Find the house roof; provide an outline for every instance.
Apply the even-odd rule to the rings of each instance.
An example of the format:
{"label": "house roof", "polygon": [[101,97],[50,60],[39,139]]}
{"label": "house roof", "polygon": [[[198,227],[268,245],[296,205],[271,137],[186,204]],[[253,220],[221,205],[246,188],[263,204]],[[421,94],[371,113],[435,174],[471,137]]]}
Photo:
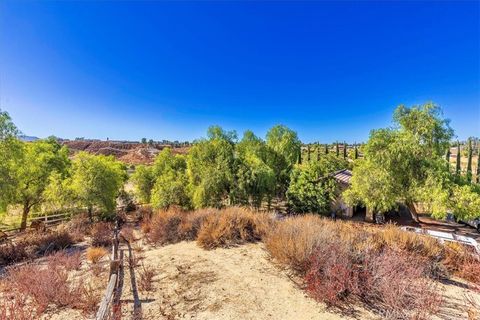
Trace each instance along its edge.
{"label": "house roof", "polygon": [[337,181],[349,185],[352,177],[352,173],[351,171],[347,169],[345,169],[334,172],[332,175]]}

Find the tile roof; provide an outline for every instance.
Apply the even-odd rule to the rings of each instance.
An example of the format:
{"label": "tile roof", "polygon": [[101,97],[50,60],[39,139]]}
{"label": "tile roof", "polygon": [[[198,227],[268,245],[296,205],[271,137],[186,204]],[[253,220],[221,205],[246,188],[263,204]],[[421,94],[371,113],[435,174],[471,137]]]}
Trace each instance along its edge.
{"label": "tile roof", "polygon": [[352,173],[351,171],[347,169],[343,169],[335,172],[332,174],[335,179],[339,182],[346,184],[350,184],[351,176],[352,178]]}

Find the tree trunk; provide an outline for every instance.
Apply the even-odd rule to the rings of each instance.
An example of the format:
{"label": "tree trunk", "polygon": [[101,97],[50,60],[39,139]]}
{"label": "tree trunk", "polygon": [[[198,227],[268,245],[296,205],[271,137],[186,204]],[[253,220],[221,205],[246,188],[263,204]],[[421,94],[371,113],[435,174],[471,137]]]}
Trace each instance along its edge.
{"label": "tree trunk", "polygon": [[415,206],[412,202],[408,202],[407,205],[413,220],[418,223],[419,222],[420,222],[417,211],[416,210]]}
{"label": "tree trunk", "polygon": [[20,230],[24,231],[26,229],[27,225],[27,220],[30,209],[30,206],[28,201],[26,202],[25,202],[23,207],[22,218],[21,223]]}
{"label": "tree trunk", "polygon": [[93,222],[93,210],[91,206],[89,206],[88,209],[88,214],[90,222]]}

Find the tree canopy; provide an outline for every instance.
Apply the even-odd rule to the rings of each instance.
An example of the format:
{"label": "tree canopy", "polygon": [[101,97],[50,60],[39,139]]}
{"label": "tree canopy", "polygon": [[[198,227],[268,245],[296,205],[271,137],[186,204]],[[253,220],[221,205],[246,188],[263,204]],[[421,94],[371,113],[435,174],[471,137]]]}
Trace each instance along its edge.
{"label": "tree canopy", "polygon": [[[353,172],[350,189],[345,192],[344,196],[349,203],[353,204],[361,202],[377,212],[385,212],[396,207],[400,203],[407,205],[411,212],[414,219],[418,220],[414,203],[420,202],[429,204],[435,216],[445,216],[448,208],[453,209],[457,208],[455,195],[465,195],[466,189],[470,190],[469,197],[476,193],[466,187],[458,190],[459,184],[449,172],[445,162],[445,155],[452,139],[453,133],[448,120],[443,118],[441,110],[438,106],[430,103],[424,105],[410,107],[400,106],[395,110],[393,118],[394,127],[389,128],[373,130],[368,141],[363,148],[364,158],[357,160]],[[456,210],[458,215],[465,216],[465,210]]]}
{"label": "tree canopy", "polygon": [[113,156],[95,155],[89,154],[85,152],[79,152],[76,156],[73,162],[71,178],[71,186],[77,203],[88,208],[90,219],[92,219],[92,212],[94,208],[100,208],[107,216],[114,212],[116,205],[116,199],[123,186],[124,182],[127,178],[125,165],[120,162],[115,160]]}

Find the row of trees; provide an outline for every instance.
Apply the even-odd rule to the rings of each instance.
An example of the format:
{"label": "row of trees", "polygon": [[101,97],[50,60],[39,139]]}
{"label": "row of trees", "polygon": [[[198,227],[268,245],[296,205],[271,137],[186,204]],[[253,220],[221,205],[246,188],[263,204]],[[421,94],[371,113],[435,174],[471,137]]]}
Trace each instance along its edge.
{"label": "row of trees", "polygon": [[347,147],[335,148],[336,152],[329,152],[328,144],[323,153],[316,147],[316,157],[310,157],[307,146],[307,162],[301,156],[301,144],[295,132],[283,126],[272,127],[264,140],[247,131],[237,144],[235,132],[227,132],[218,127],[211,127],[208,132],[208,138],[197,141],[187,156],[173,155],[170,150],[162,151],[152,167],[139,167],[133,177],[137,192],[143,201],[151,202],[157,207],[166,207],[173,205],[195,208],[233,204],[259,207],[264,203],[270,204],[273,198],[286,199],[290,208],[296,212],[329,212],[331,201],[338,191],[330,174],[335,171],[353,166],[353,175],[350,188],[342,195],[350,205],[363,204],[379,213],[387,212],[403,204],[409,208],[414,219],[418,220],[415,204],[420,202],[429,205],[434,216],[443,217],[451,210],[458,218],[469,219],[480,215],[480,186],[472,182],[470,175],[462,176],[449,171],[449,166],[445,158],[454,134],[439,107],[430,103],[410,108],[399,106],[394,113],[392,127],[372,131],[368,142],[362,146],[362,158],[358,158],[358,148],[353,148],[351,157],[347,156]]}
{"label": "row of trees", "polygon": [[347,167],[347,161],[333,155],[323,157],[316,162],[298,163],[301,150],[301,143],[295,132],[284,126],[279,125],[270,129],[265,140],[258,137],[251,131],[246,131],[239,143],[235,132],[226,131],[217,126],[209,128],[206,139],[197,140],[187,155],[174,155],[170,149],[164,149],[157,157],[153,166],[138,166],[132,177],[140,201],[150,202],[156,207],[165,208],[172,205],[176,205],[188,208],[217,207],[227,205],[247,205],[258,208],[263,204],[269,206],[274,198],[286,199],[295,211],[308,212],[323,212],[327,210],[328,204],[333,195],[333,188],[326,188],[327,183],[316,181],[333,170]]}
{"label": "row of trees", "polygon": [[127,177],[126,172],[126,167],[112,157],[92,155],[82,152],[75,156],[71,161],[68,156],[68,149],[58,143],[56,139],[50,138],[29,143],[21,142],[17,137],[19,132],[7,113],[0,110],[0,209],[5,210],[10,205],[22,207],[21,229],[26,228],[28,215],[32,210],[47,207],[55,208],[81,206],[87,208],[91,218],[93,209],[100,209],[105,213],[112,213],[116,205],[116,199]]}

